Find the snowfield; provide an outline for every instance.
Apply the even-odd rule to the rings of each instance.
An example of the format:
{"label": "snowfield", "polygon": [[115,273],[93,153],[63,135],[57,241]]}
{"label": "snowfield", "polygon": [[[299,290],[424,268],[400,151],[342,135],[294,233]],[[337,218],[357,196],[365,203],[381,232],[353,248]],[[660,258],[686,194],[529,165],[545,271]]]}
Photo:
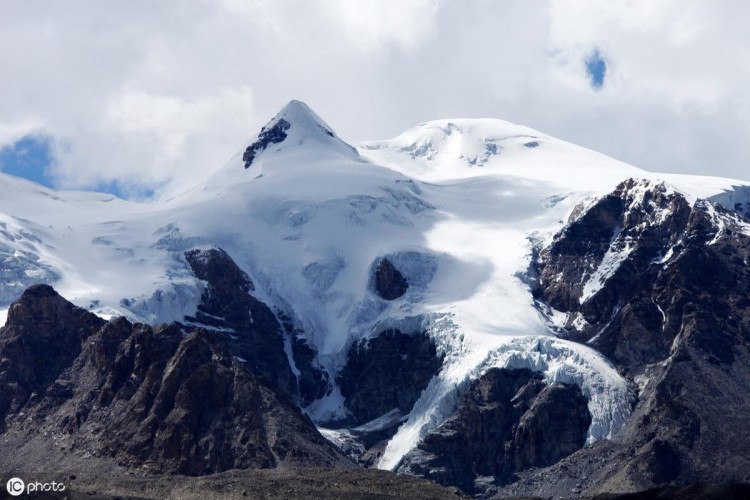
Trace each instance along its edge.
{"label": "snowfield", "polygon": [[[6,308],[31,282],[49,282],[67,299],[102,316],[123,315],[135,321],[158,323],[179,320],[195,312],[204,286],[191,273],[183,255],[188,248],[222,247],[253,280],[258,298],[290,317],[319,353],[319,362],[330,374],[342,367],[350,343],[394,326],[407,333],[425,329],[433,337],[445,359],[443,370],[430,384],[388,446],[378,466],[392,470],[426,432],[443,422],[454,410],[460,390],[491,367],[524,367],[543,372],[546,380],[577,383],[587,398],[593,419],[588,442],[614,437],[628,417],[635,392],[604,358],[586,346],[556,338],[553,325],[536,308],[525,278],[534,245],[543,245],[561,228],[577,203],[608,192],[628,177],[665,181],[693,201],[704,197],[728,205],[744,201],[750,191],[749,183],[717,178],[650,173],[522,126],[495,119],[442,120],[424,123],[391,140],[349,145],[304,104],[293,100],[265,128],[286,121],[285,139],[259,149],[247,169],[240,153],[207,181],[172,199],[137,204],[102,194],[50,190],[22,179],[0,174],[0,310]],[[411,286],[403,297],[390,302],[380,299],[372,290],[372,270],[384,255],[406,276]],[[340,392],[334,387],[328,396],[305,409],[319,423],[346,412]],[[611,255],[586,285],[586,293],[593,294],[618,267],[622,255]]]}

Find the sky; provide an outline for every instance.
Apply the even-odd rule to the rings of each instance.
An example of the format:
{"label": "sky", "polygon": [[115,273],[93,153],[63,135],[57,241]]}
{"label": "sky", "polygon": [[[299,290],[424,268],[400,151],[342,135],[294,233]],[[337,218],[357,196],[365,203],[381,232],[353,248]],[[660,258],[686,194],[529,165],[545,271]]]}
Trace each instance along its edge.
{"label": "sky", "polygon": [[722,0],[518,0],[111,0],[3,0],[0,4],[0,170],[58,188],[104,190],[133,199],[168,196],[196,185],[232,158],[283,105],[293,98],[306,102],[349,142],[391,138],[423,121],[442,118],[493,117],[519,123],[652,171],[708,174],[750,180],[750,33],[744,25],[750,14],[750,2]]}

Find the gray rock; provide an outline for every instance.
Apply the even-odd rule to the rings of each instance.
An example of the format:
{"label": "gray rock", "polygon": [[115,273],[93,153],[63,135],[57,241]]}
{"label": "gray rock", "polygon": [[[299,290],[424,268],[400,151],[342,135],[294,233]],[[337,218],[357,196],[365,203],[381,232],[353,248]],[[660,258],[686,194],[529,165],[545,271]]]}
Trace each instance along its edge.
{"label": "gray rock", "polygon": [[488,371],[474,383],[462,397],[457,412],[437,429],[430,431],[416,449],[406,455],[399,468],[400,472],[426,477],[444,485],[457,486],[469,492],[478,492],[478,486],[485,488],[491,486],[484,477],[491,477],[497,485],[511,482],[515,472],[531,467],[548,466],[583,447],[591,420],[586,401],[577,386],[557,383],[548,386],[543,383],[539,374],[526,369],[516,370],[494,368]]}
{"label": "gray rock", "polygon": [[395,329],[385,331],[375,337],[352,345],[348,353],[347,363],[336,377],[342,394],[346,399],[345,404],[359,424],[368,422],[385,414],[394,409],[399,409],[402,413],[407,414],[430,381],[438,372],[442,365],[442,359],[437,353],[435,344],[426,333],[405,334]]}

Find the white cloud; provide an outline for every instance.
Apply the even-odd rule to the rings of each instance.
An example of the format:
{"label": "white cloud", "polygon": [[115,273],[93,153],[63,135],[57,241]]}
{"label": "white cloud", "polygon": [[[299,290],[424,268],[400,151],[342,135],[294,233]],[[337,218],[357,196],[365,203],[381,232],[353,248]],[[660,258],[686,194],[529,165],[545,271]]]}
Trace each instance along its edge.
{"label": "white cloud", "polygon": [[[748,87],[750,38],[743,24],[750,10],[746,1],[551,1],[323,0],[194,0],[107,2],[76,0],[68,2],[11,0],[0,3],[0,67],[4,68],[0,104],[0,146],[30,132],[53,136],[59,161],[53,172],[61,186],[84,187],[115,181],[134,188],[163,185],[168,192],[189,187],[228,160],[288,99],[304,99],[344,137],[353,140],[393,136],[423,120],[455,116],[494,116],[519,122],[653,170],[691,171],[748,178],[745,139],[750,132]],[[586,76],[584,58],[598,48],[608,63],[604,88],[594,92]]]}
{"label": "white cloud", "polygon": [[438,11],[437,0],[330,0],[325,3],[337,21],[336,25],[341,27],[351,41],[352,45],[364,51],[375,51],[392,44],[408,52],[413,52],[426,40],[435,34],[435,17]]}
{"label": "white cloud", "polygon": [[43,128],[41,121],[22,121],[7,123],[0,122],[0,146],[12,144],[19,140],[25,136],[34,134],[38,132]]}
{"label": "white cloud", "polygon": [[83,126],[77,133],[70,132],[56,150],[60,162],[51,172],[62,187],[92,187],[113,182],[118,182],[137,191],[145,187],[154,187],[170,182],[173,189],[187,189],[200,179],[207,176],[227,159],[217,156],[217,151],[231,151],[239,147],[247,138],[245,122],[253,111],[253,95],[248,87],[234,89],[220,89],[214,94],[190,100],[169,95],[157,95],[142,91],[129,90],[117,95],[103,107],[100,120]]}

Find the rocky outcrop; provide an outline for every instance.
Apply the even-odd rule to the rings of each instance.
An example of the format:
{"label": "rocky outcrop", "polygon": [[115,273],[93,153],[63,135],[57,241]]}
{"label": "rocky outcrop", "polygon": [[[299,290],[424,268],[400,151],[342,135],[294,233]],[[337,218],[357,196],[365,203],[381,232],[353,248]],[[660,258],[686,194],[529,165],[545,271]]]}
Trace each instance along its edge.
{"label": "rocky outcrop", "polygon": [[[457,412],[439,427],[429,432],[416,449],[406,455],[399,468],[400,472],[427,477],[441,484],[457,486],[468,492],[478,492],[490,483],[504,484],[511,480],[515,472],[531,467],[544,467],[554,463],[583,447],[591,420],[586,401],[577,386],[557,383],[546,386],[539,374],[525,369],[514,370],[494,368],[488,371],[473,384],[462,397]],[[483,483],[481,487],[475,483],[478,479]]]}
{"label": "rocky outcrop", "polygon": [[437,353],[435,344],[426,333],[405,334],[397,330],[386,330],[377,336],[352,345],[348,353],[347,363],[337,377],[338,384],[345,399],[345,406],[352,414],[358,423],[365,423],[396,409],[405,414],[409,412],[434,375],[441,369],[442,359]]}
{"label": "rocky outcrop", "polygon": [[258,154],[272,145],[283,142],[287,136],[287,131],[291,126],[289,122],[281,118],[273,123],[265,126],[261,130],[256,141],[248,147],[243,154],[243,161],[246,169],[250,167]]}
{"label": "rocky outcrop", "polygon": [[409,285],[406,279],[400,271],[396,269],[389,259],[383,257],[378,264],[374,272],[374,288],[377,294],[382,298],[386,300],[394,300],[404,295],[408,289]]}
{"label": "rocky outcrop", "polygon": [[27,289],[19,299],[9,309],[7,322],[0,335],[0,418],[2,423],[9,415],[17,414],[33,398],[45,393],[60,375],[80,353],[83,341],[101,327],[104,321],[94,315],[63,301],[49,285],[36,285]]}
{"label": "rocky outcrop", "polygon": [[195,316],[186,318],[188,324],[215,330],[225,337],[225,341],[231,352],[243,361],[248,369],[295,399],[299,396],[297,381],[284,348],[284,331],[281,324],[271,309],[251,295],[254,286],[248,275],[238,267],[225,251],[215,248],[206,250],[191,250],[185,253],[185,257],[196,277],[205,282],[205,288]]}
{"label": "rocky outcrop", "polygon": [[107,323],[65,301],[49,287],[33,287],[11,309],[7,324],[0,332],[0,377],[6,403],[5,428],[2,440],[0,466],[18,469],[23,467],[68,468],[84,455],[89,465],[108,463],[151,471],[199,475],[240,468],[265,468],[283,465],[353,466],[346,458],[318,433],[313,424],[288,397],[254,374],[245,362],[233,354],[225,336],[203,329],[185,330],[176,324],[155,329],[119,318]]}
{"label": "rocky outcrop", "polygon": [[[666,358],[684,323],[685,315],[699,307],[716,321],[732,309],[743,315],[746,287],[741,278],[747,274],[746,263],[748,238],[740,229],[744,223],[738,216],[700,199],[691,206],[683,196],[661,184],[631,180],[621,184],[613,193],[602,198],[581,213],[574,213],[569,223],[541,253],[538,261],[539,283],[536,293],[539,300],[568,315],[569,320],[563,335],[595,347],[625,369],[631,370]],[[731,336],[722,333],[723,328],[699,329],[712,337],[705,345],[721,360],[730,355],[725,347]],[[728,328],[737,331],[736,326],[726,324]]]}
{"label": "rocky outcrop", "polygon": [[[565,335],[588,344],[605,354],[639,387],[639,398],[629,421],[615,440],[584,448],[551,467],[519,475],[521,480],[500,490],[500,495],[556,495],[571,491],[577,494],[636,491],[668,485],[750,482],[750,435],[736,431],[746,425],[742,416],[750,413],[750,264],[750,220],[701,199],[689,204],[681,195],[661,185],[632,180],[620,185],[616,191],[577,214],[540,254],[538,300],[570,315]],[[594,275],[597,285],[583,292]],[[612,235],[606,243],[606,232]]]}
{"label": "rocky outcrop", "polygon": [[554,383],[544,387],[533,401],[532,405],[521,417],[513,439],[513,466],[515,470],[522,470],[531,467],[541,467],[553,464],[583,447],[591,420],[591,416],[587,406],[587,401],[577,385],[558,383]]}

